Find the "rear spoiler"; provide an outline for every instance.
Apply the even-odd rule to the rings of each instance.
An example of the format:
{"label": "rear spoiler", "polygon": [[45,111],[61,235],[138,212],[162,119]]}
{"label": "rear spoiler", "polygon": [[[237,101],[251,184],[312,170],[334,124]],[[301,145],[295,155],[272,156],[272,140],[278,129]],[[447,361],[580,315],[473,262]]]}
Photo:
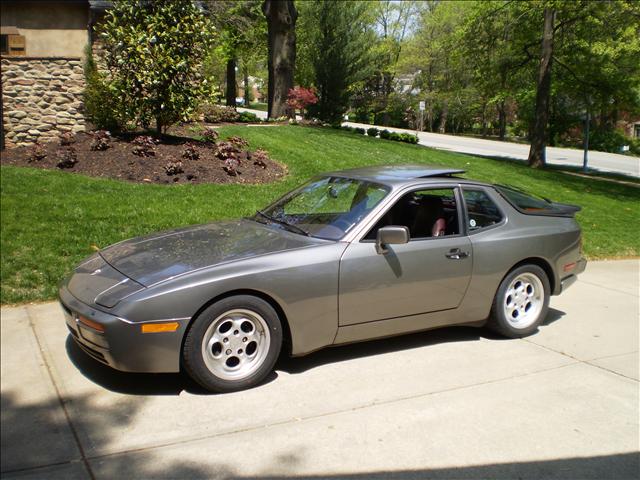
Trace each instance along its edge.
{"label": "rear spoiler", "polygon": [[522,209],[515,205],[513,205],[517,210],[524,214],[533,215],[563,217],[574,217],[577,212],[581,211],[581,207],[576,205],[553,202],[549,202],[548,207],[542,208],[530,208]]}

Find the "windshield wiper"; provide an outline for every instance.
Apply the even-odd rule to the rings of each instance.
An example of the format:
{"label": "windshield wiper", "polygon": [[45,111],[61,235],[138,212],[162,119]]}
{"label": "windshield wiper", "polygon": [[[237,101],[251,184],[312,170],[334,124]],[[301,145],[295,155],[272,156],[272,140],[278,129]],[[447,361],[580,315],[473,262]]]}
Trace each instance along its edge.
{"label": "windshield wiper", "polygon": [[257,210],[256,213],[269,221],[279,224],[283,226],[293,232],[301,234],[305,236],[311,236],[308,232],[301,228],[296,225],[291,224],[279,219],[274,218],[259,210]]}

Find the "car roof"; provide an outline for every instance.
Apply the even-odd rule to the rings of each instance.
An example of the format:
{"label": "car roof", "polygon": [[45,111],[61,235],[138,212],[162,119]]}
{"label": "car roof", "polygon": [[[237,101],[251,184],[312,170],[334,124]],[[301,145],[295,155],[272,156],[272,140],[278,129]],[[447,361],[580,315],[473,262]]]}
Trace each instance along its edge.
{"label": "car roof", "polygon": [[327,173],[323,176],[336,176],[361,179],[373,182],[392,183],[407,183],[412,180],[435,178],[450,177],[455,174],[464,173],[465,170],[433,165],[424,165],[406,164],[404,165],[389,165],[371,166],[332,172]]}

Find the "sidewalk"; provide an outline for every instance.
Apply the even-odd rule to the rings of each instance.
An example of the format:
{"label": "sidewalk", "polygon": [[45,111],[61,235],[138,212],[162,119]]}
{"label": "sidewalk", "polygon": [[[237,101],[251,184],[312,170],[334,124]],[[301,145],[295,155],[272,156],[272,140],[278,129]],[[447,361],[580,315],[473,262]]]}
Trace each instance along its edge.
{"label": "sidewalk", "polygon": [[548,320],[536,335],[522,340],[503,340],[480,329],[452,328],[320,351],[304,358],[282,360],[269,382],[253,390],[223,395],[209,395],[178,374],[124,374],[100,365],[78,350],[69,338],[61,312],[55,302],[1,309],[2,478],[298,478],[400,479],[427,478],[637,478],[639,469],[638,327],[639,299],[639,260],[592,262],[576,284],[561,296],[552,298]]}

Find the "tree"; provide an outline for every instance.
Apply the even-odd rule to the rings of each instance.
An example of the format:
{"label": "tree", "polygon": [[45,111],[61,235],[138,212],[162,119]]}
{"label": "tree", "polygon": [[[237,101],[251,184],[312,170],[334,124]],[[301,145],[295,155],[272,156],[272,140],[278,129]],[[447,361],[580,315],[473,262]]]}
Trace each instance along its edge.
{"label": "tree", "polygon": [[213,95],[213,84],[201,75],[202,63],[212,42],[212,29],[207,18],[191,0],[160,0],[142,3],[136,0],[118,0],[107,12],[100,37],[104,43],[105,61],[108,71],[105,81],[109,89],[121,105],[128,122],[148,128],[154,119],[158,135],[167,126],[192,114],[201,98]]}
{"label": "tree", "polygon": [[367,1],[337,2],[330,0],[321,0],[306,3],[303,11],[305,29],[308,29],[306,41],[313,72],[313,83],[317,89],[319,102],[309,108],[311,114],[322,120],[333,123],[339,122],[348,107],[350,95],[349,89],[357,82],[365,78],[370,72],[369,48],[373,40],[373,33],[369,27],[366,16]]}
{"label": "tree", "polygon": [[547,130],[549,115],[549,110],[551,91],[551,74],[553,55],[554,25],[556,14],[555,10],[550,7],[544,8],[544,17],[543,32],[541,46],[541,55],[537,80],[536,101],[534,124],[531,133],[531,144],[528,159],[529,166],[536,167],[540,167],[545,165],[545,153],[547,137]]}
{"label": "tree", "polygon": [[278,118],[290,114],[290,110],[287,105],[287,96],[293,85],[296,56],[296,33],[295,28],[298,15],[297,11],[292,0],[265,0],[262,5],[262,11],[267,20],[268,36],[268,118]]}
{"label": "tree", "polygon": [[249,71],[251,66],[266,56],[266,23],[261,11],[261,0],[219,0],[206,3],[208,13],[219,33],[218,40],[218,46],[216,54],[223,57],[225,61],[225,91],[226,105],[236,107],[237,86],[236,73],[240,65],[242,71],[245,93],[245,104],[248,105],[249,86],[248,81]]}

